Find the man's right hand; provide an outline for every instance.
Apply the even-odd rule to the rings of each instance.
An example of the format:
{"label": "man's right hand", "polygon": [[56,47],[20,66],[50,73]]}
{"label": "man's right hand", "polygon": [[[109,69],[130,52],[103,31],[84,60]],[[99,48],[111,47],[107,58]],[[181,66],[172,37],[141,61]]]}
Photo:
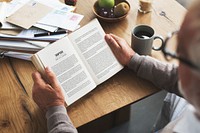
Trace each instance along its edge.
{"label": "man's right hand", "polygon": [[123,39],[113,34],[106,34],[105,37],[106,42],[107,42],[114,54],[118,60],[122,65],[128,65],[131,59],[134,55],[135,53],[127,42]]}
{"label": "man's right hand", "polygon": [[46,68],[45,69],[45,75],[48,81],[48,82],[44,80],[39,72],[34,72],[32,75],[33,80],[34,82],[32,91],[32,95],[33,99],[40,108],[45,112],[46,112],[49,107],[64,105],[63,106],[65,105],[64,95],[61,90],[60,85],[59,85],[55,75],[48,67]]}

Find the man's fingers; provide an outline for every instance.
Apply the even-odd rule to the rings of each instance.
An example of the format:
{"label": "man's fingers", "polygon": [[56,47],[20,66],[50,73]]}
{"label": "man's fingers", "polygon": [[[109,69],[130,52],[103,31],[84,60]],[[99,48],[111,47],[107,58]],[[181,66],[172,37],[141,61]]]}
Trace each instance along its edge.
{"label": "man's fingers", "polygon": [[47,67],[45,69],[46,76],[49,83],[53,88],[57,88],[58,86],[58,82],[55,75],[50,69],[51,68]]}
{"label": "man's fingers", "polygon": [[42,78],[40,73],[39,72],[35,72],[33,73],[32,74],[32,78],[34,82],[34,84],[38,84],[38,85],[42,86],[46,84],[44,80]]}
{"label": "man's fingers", "polygon": [[106,34],[105,37],[105,39],[108,44],[111,48],[112,50],[116,50],[116,49],[120,48],[118,44],[115,40],[116,39],[112,39],[114,38],[109,34]]}
{"label": "man's fingers", "polygon": [[110,34],[106,34],[105,37],[105,39],[111,49],[115,56],[119,56],[117,55],[119,50],[120,50],[120,46],[119,45],[115,40],[115,38],[114,40]]}
{"label": "man's fingers", "polygon": [[116,41],[120,41],[122,39],[116,35],[115,35],[111,33],[110,32],[110,36],[112,36]]}
{"label": "man's fingers", "polygon": [[120,45],[122,40],[123,39],[113,34],[110,34],[110,35],[116,42],[119,46],[120,47],[122,46]]}

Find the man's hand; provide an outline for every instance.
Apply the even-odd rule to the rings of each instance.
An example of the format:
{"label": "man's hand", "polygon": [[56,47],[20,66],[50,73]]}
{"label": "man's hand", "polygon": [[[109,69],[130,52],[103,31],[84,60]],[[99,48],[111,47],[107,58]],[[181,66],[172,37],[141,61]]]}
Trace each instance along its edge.
{"label": "man's hand", "polygon": [[125,40],[115,35],[111,34],[106,34],[105,37],[105,39],[108,44],[112,50],[114,54],[118,60],[122,65],[128,65],[132,57],[132,55],[133,57],[135,53],[129,45]]}
{"label": "man's hand", "polygon": [[56,106],[61,105],[65,105],[64,96],[59,85],[55,75],[48,67],[46,68],[45,69],[45,75],[48,81],[48,83],[43,79],[39,72],[34,72],[32,75],[32,76],[34,83],[32,90],[32,95],[33,99],[36,103],[44,112],[47,111],[48,107]]}

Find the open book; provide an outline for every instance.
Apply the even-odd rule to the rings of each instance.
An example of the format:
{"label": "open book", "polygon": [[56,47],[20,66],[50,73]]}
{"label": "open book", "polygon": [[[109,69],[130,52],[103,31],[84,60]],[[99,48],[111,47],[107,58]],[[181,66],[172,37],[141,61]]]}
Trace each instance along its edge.
{"label": "open book", "polygon": [[98,85],[108,79],[122,69],[123,67],[117,60],[109,47],[104,39],[105,34],[102,28],[97,19],[94,19],[89,23],[76,31],[46,47],[32,56],[31,59],[36,68],[42,73],[44,72],[44,68],[49,66],[56,75],[61,87],[63,92],[64,92],[65,98],[67,105],[71,104],[92,90]]}

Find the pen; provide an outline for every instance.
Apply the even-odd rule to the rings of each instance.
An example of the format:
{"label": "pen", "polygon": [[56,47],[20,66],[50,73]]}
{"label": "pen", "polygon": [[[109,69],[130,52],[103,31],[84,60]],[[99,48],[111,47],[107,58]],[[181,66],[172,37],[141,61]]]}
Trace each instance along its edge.
{"label": "pen", "polygon": [[60,30],[55,32],[50,32],[40,33],[34,34],[34,37],[38,37],[47,36],[55,35],[64,34],[68,32],[65,30]]}

